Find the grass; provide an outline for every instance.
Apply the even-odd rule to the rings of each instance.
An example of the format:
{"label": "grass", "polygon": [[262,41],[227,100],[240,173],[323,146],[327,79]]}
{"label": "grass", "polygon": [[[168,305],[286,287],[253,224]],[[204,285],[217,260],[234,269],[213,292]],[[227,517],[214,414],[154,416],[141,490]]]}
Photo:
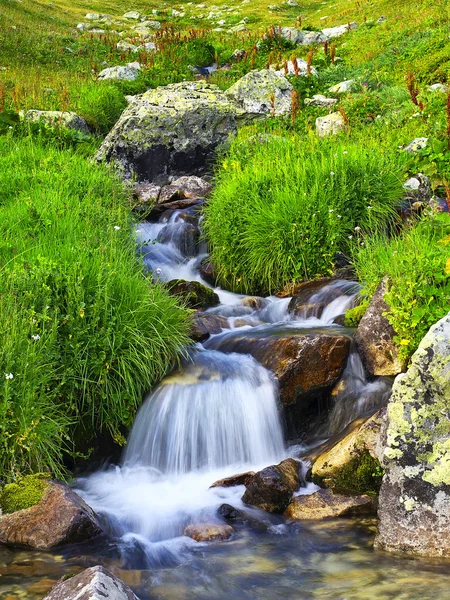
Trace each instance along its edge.
{"label": "grass", "polygon": [[103,431],[109,431],[116,441],[121,441],[121,427],[129,426],[145,392],[174,364],[181,349],[187,342],[187,314],[163,289],[144,277],[140,263],[136,257],[133,227],[126,197],[119,182],[102,168],[91,164],[74,150],[55,148],[37,138],[7,135],[0,138],[0,325],[0,398],[0,427],[1,433],[0,476],[8,478],[20,472],[47,471],[60,475],[63,470],[64,454],[86,449],[90,440]]}

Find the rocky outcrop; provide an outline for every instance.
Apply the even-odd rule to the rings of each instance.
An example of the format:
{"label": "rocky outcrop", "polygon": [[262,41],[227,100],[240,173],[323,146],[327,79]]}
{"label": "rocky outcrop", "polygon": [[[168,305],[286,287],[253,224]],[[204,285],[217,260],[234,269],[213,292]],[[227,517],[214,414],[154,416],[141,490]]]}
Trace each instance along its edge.
{"label": "rocky outcrop", "polygon": [[172,280],[167,283],[167,287],[170,295],[181,296],[189,308],[198,309],[203,309],[212,307],[218,305],[220,301],[218,295],[211,289],[196,281]]}
{"label": "rocky outcrop", "polygon": [[372,376],[395,376],[404,370],[404,363],[399,359],[397,346],[394,341],[395,332],[384,313],[389,312],[389,307],[384,298],[388,288],[388,279],[384,278],[374,294],[367,310],[359,323],[354,339],[368,374]]}
{"label": "rocky outcrop", "polygon": [[139,96],[135,96],[101,146],[97,156],[98,161],[105,160],[114,164],[124,178],[129,179],[135,176],[140,181],[167,182],[169,176],[198,175],[206,170],[217,149],[228,140],[229,136],[236,132],[235,110],[224,94],[217,86],[202,81],[178,83],[150,90]]}
{"label": "rocky outcrop", "polygon": [[369,495],[349,496],[334,493],[333,491],[327,489],[323,489],[309,495],[300,495],[295,497],[285,510],[284,515],[287,518],[293,520],[321,520],[325,518],[331,518],[352,516],[361,514],[374,513],[374,507],[373,499]]}
{"label": "rocky outcrop", "polygon": [[413,357],[410,369],[396,378],[388,408],[387,442],[384,454],[386,473],[382,483],[379,499],[379,526],[375,544],[379,549],[423,556],[450,556],[450,421],[449,412],[450,390],[450,314],[433,326],[422,341]]}
{"label": "rocky outcrop", "polygon": [[216,524],[200,524],[196,525],[189,525],[184,531],[184,535],[193,539],[198,542],[221,541],[229,539],[234,534],[234,530],[230,525]]}
{"label": "rocky outcrop", "polygon": [[101,566],[97,566],[86,569],[77,575],[65,580],[60,581],[49,593],[43,600],[97,600],[101,598],[103,600],[140,600],[127,585]]}
{"label": "rocky outcrop", "polygon": [[383,450],[382,429],[384,425],[386,409],[382,409],[360,426],[351,431],[335,445],[321,454],[314,462],[311,473],[313,481],[323,487],[330,488],[340,493],[357,494],[371,492],[378,492],[381,482],[382,471],[380,467],[380,462],[383,458]]}
{"label": "rocky outcrop", "polygon": [[335,135],[345,130],[345,122],[343,117],[340,112],[336,112],[316,119],[316,128],[317,134],[321,137],[325,137],[331,135]]}
{"label": "rocky outcrop", "polygon": [[209,340],[206,344],[208,348],[216,349],[226,353],[231,352],[251,355],[265,367],[273,372],[277,378],[279,383],[281,403],[286,406],[296,404],[306,406],[316,394],[323,394],[330,391],[341,375],[346,363],[350,347],[350,338],[342,335],[335,336],[322,334],[282,334],[263,337],[248,330],[243,333],[237,332]]}
{"label": "rocky outcrop", "polygon": [[265,69],[260,71],[251,71],[239,80],[226,91],[226,97],[236,108],[238,119],[248,121],[257,118],[266,118],[272,115],[278,116],[290,114],[292,105],[292,92],[294,88],[284,76],[272,70]]}
{"label": "rocky outcrop", "polygon": [[242,499],[245,504],[252,505],[267,511],[277,513],[283,512],[290,502],[294,493],[300,486],[300,480],[299,473],[300,463],[293,459],[287,459],[276,465],[268,467],[258,472],[251,477],[246,485],[246,490]]}
{"label": "rocky outcrop", "polygon": [[25,122],[34,123],[40,123],[54,127],[62,127],[79,131],[85,133],[89,133],[89,129],[85,120],[74,112],[51,111],[47,111],[30,109],[26,111],[21,111],[20,116]]}
{"label": "rocky outcrop", "polygon": [[57,546],[88,540],[103,532],[94,512],[78,495],[65,484],[50,481],[42,498],[35,506],[0,517],[0,543],[8,545],[48,550]]}

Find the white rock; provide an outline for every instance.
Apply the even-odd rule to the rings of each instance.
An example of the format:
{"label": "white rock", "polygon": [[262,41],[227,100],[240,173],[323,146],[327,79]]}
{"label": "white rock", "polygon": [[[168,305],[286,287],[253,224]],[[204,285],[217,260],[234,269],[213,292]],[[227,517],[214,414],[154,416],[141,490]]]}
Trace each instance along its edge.
{"label": "white rock", "polygon": [[[297,62],[298,74],[301,76],[307,76],[308,72],[307,63],[304,59],[297,58],[296,61]],[[287,67],[288,71],[287,75],[295,75],[294,61],[287,61]],[[283,68],[276,71],[275,72],[280,75],[286,75],[284,68]],[[317,72],[315,68],[311,66],[311,76],[317,76]]]}
{"label": "white rock", "polygon": [[125,13],[122,18],[129,20],[140,20],[144,17],[143,16],[139,11],[129,11]]}
{"label": "white rock", "polygon": [[344,35],[349,32],[349,29],[352,30],[356,29],[358,26],[356,22],[351,22],[349,28],[348,24],[335,27],[331,28],[325,28],[321,32],[329,38],[335,38]]}
{"label": "white rock", "polygon": [[116,46],[117,50],[124,51],[130,51],[134,53],[138,52],[138,47],[124,40],[122,40],[118,42]]}
{"label": "white rock", "polygon": [[449,86],[441,83],[435,83],[437,84],[430,85],[428,89],[430,90],[428,91],[436,92],[447,93],[449,90]]}
{"label": "white rock", "polygon": [[320,137],[325,137],[331,135],[335,135],[341,132],[345,129],[345,123],[342,115],[338,112],[322,117],[316,118],[316,131]]}
{"label": "white rock", "polygon": [[352,88],[355,82],[354,80],[345,80],[347,81],[340,82],[340,83],[330,87],[329,90],[330,92],[339,94],[344,93],[351,91]]}
{"label": "white rock", "polygon": [[304,101],[305,105],[316,107],[331,107],[337,104],[338,100],[333,98],[328,98],[323,95],[319,94],[314,96],[311,98],[306,98]]}
{"label": "white rock", "polygon": [[133,67],[125,66],[114,66],[102,70],[98,76],[98,80],[114,80],[133,81],[139,77],[139,70]]}
{"label": "white rock", "polygon": [[410,142],[407,146],[403,148],[403,150],[411,154],[415,153],[419,150],[426,148],[428,142],[428,138],[424,137],[420,137],[422,138],[416,138]]}

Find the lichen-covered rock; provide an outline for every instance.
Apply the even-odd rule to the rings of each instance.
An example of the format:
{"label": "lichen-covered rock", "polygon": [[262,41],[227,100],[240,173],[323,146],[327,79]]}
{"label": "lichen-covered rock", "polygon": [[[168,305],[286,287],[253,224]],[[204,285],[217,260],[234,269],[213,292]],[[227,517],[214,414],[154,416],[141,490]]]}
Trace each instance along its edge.
{"label": "lichen-covered rock", "polygon": [[348,496],[335,493],[327,489],[323,489],[308,495],[300,495],[295,497],[285,510],[284,515],[287,518],[293,520],[321,520],[325,518],[333,518],[371,513],[374,512],[374,505],[373,500],[369,495]]}
{"label": "lichen-covered rock", "polygon": [[339,37],[348,33],[352,30],[356,29],[358,26],[356,22],[351,22],[351,23],[343,25],[330,28],[326,28],[321,31],[329,39]]}
{"label": "lichen-covered rock", "polygon": [[139,78],[140,70],[135,67],[126,65],[127,66],[115,66],[106,68],[101,71],[98,76],[98,80],[102,81],[105,80],[133,81]]}
{"label": "lichen-covered rock", "polygon": [[449,414],[450,398],[450,313],[429,330],[413,357],[409,370],[396,378],[388,408],[387,442],[384,453],[386,473],[382,483],[379,499],[379,526],[375,543],[377,547],[385,550],[423,556],[450,556],[450,418]]}
{"label": "lichen-covered rock", "polygon": [[322,94],[312,95],[312,98],[305,98],[304,103],[309,106],[318,107],[330,108],[337,104],[338,100],[333,98],[328,98]]}
{"label": "lichen-covered rock", "polygon": [[346,80],[330,87],[329,90],[332,93],[338,94],[350,92],[354,86],[355,82],[354,80]]}
{"label": "lichen-covered rock", "polygon": [[224,94],[217,86],[201,81],[174,84],[150,90],[138,96],[129,104],[112,130],[108,135],[100,148],[97,159],[114,163],[125,179],[136,176],[138,180],[152,181],[158,179],[166,182],[170,175],[175,176],[199,174],[205,171],[217,149],[224,144],[237,129],[234,109]]}
{"label": "lichen-covered rock", "polygon": [[96,566],[86,569],[75,576],[57,583],[55,587],[45,596],[44,600],[100,600],[140,600],[127,585],[101,566]]}
{"label": "lichen-covered rock", "polygon": [[54,127],[63,127],[80,131],[84,133],[89,133],[89,129],[85,120],[74,112],[51,111],[47,111],[30,109],[21,113],[21,116],[25,122],[42,123]]}
{"label": "lichen-covered rock", "polygon": [[334,446],[320,455],[315,461],[312,468],[312,478],[315,483],[342,493],[356,494],[372,492],[378,493],[381,482],[382,472],[380,466],[380,462],[383,458],[384,447],[382,437],[382,428],[385,422],[385,409],[382,409],[360,426],[354,429]]}
{"label": "lichen-covered rock", "polygon": [[389,307],[383,298],[388,290],[388,279],[384,278],[377,289],[367,309],[358,326],[354,339],[368,374],[372,376],[394,376],[402,372],[405,364],[398,358],[398,348],[394,341],[395,332],[384,313],[389,312]]}
{"label": "lichen-covered rock", "polygon": [[135,45],[130,43],[125,40],[122,40],[118,42],[116,46],[117,50],[121,51],[122,52],[128,52],[137,53],[139,48]]}
{"label": "lichen-covered rock", "polygon": [[343,117],[340,112],[336,112],[316,119],[316,128],[317,134],[321,137],[325,137],[331,135],[335,135],[345,130],[345,122]]}
{"label": "lichen-covered rock", "polygon": [[218,295],[211,289],[197,281],[187,281],[179,279],[170,281],[166,284],[170,295],[174,295],[182,297],[185,301],[187,306],[194,309],[204,309],[216,306],[220,303]]}
{"label": "lichen-covered rock", "polygon": [[284,75],[278,73],[272,70],[265,69],[260,71],[251,71],[239,80],[226,91],[226,96],[231,103],[235,105],[237,112],[237,117],[242,120],[247,121],[257,118],[265,118],[273,115],[278,116],[290,114],[292,106],[292,95],[293,87]]}
{"label": "lichen-covered rock", "polygon": [[420,137],[422,138],[416,138],[404,147],[403,148],[404,151],[408,153],[413,154],[417,153],[418,151],[427,147],[428,142],[428,138],[424,137]]}
{"label": "lichen-covered rock", "polygon": [[35,506],[5,515],[0,518],[0,543],[7,545],[47,550],[57,546],[88,540],[103,532],[94,512],[77,494],[66,485],[61,483],[50,481],[40,501]]}
{"label": "lichen-covered rock", "polygon": [[184,531],[184,535],[193,539],[198,542],[217,541],[223,541],[228,539],[234,534],[234,530],[230,525],[214,524],[199,524],[197,525],[189,525]]}
{"label": "lichen-covered rock", "polygon": [[246,490],[242,499],[245,504],[252,505],[267,511],[278,513],[283,512],[290,502],[294,493],[300,486],[300,479],[299,475],[300,463],[293,459],[287,459],[276,465],[270,466],[258,472],[251,477],[246,484]]}
{"label": "lichen-covered rock", "polygon": [[139,20],[143,19],[143,15],[140,12],[132,10],[127,12],[123,15],[123,18],[129,20]]}

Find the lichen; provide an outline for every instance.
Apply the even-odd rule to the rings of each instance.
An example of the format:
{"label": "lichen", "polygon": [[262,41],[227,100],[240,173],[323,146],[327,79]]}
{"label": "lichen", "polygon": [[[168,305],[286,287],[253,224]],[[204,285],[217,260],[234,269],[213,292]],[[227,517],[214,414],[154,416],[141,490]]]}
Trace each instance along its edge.
{"label": "lichen", "polygon": [[48,481],[51,476],[47,473],[40,473],[22,477],[15,482],[5,486],[0,495],[0,507],[4,513],[13,513],[23,509],[30,508],[40,502],[48,485]]}

